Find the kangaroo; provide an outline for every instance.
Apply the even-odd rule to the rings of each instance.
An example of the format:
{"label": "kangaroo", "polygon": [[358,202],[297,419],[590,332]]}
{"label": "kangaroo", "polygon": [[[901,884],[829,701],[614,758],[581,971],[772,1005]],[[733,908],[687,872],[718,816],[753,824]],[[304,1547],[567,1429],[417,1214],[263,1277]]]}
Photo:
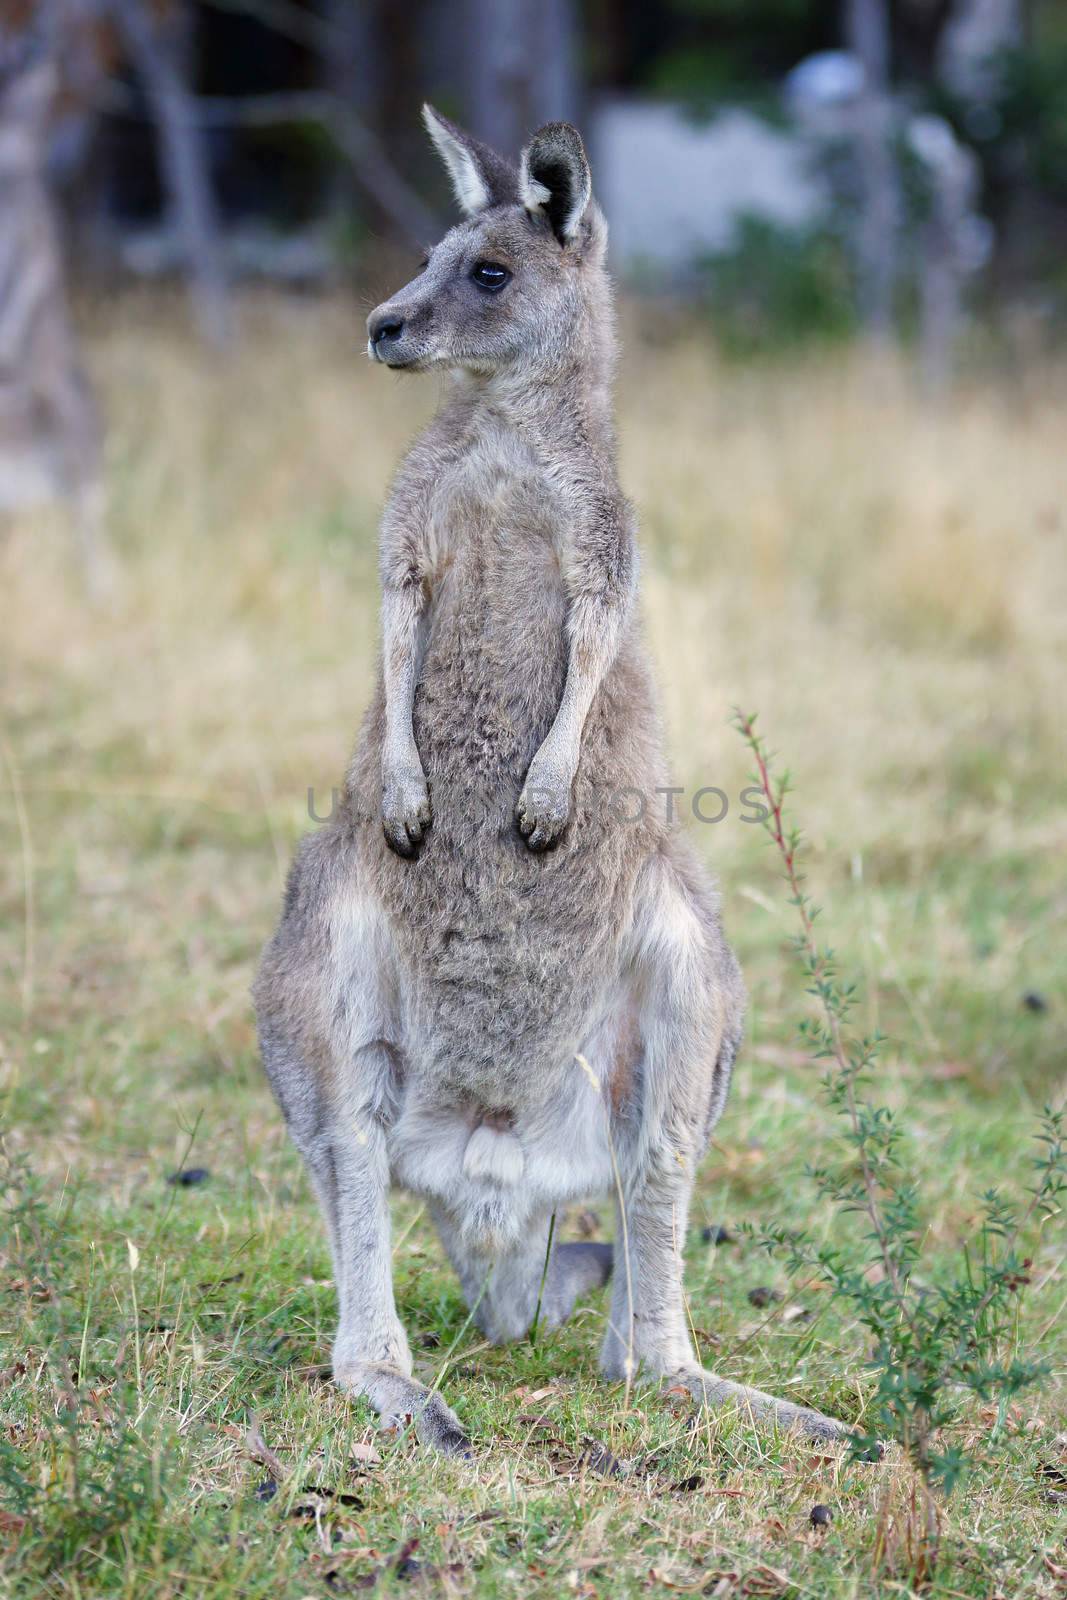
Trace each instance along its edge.
{"label": "kangaroo", "polygon": [[[415,278],[368,318],[369,357],[395,371],[448,373],[444,404],[401,465],[381,521],[382,653],[378,681],[333,819],[302,842],[289,878],[280,924],[254,986],[264,1065],[326,1217],[339,1301],[333,1378],[388,1418],[411,1417],[419,1440],[452,1454],[469,1454],[467,1434],[440,1394],[417,1382],[392,1292],[388,1196],[391,1181],[425,1199],[477,1323],[494,1343],[564,1321],[580,1296],[614,1278],[600,1367],[609,1379],[651,1378],[684,1385],[702,1406],[737,1404],[770,1423],[832,1439],[845,1430],[831,1419],[703,1370],[688,1334],[681,1255],[695,1170],[725,1102],[745,1005],[739,969],[722,933],[716,892],[653,796],[667,783],[656,702],[635,609],[638,566],[633,515],[617,484],[611,391],[615,344],[602,219],[580,134],[562,122],[542,127],[514,166],[426,106],[423,116],[465,216],[432,251]],[[569,1203],[600,1191],[617,1196],[616,1244],[554,1241],[552,1220]]]}
{"label": "kangaroo", "polygon": [[11,512],[52,500],[63,500],[71,508],[88,588],[97,596],[109,586],[113,566],[102,533],[104,495],[98,417],[82,369],[67,307],[58,234],[45,170],[50,113],[57,86],[56,72],[50,61],[25,60],[17,45],[0,46],[0,328],[0,511]]}

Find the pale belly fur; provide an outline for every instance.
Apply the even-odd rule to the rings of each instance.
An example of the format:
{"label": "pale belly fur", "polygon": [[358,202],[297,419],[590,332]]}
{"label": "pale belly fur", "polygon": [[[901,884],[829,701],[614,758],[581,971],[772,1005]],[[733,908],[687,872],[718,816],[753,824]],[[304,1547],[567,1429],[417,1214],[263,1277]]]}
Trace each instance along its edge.
{"label": "pale belly fur", "polygon": [[499,1247],[521,1240],[532,1220],[580,1198],[605,1191],[611,1183],[611,1164],[605,1103],[578,1067],[562,1082],[559,1095],[509,1124],[491,1113],[487,1119],[476,1110],[443,1107],[415,1080],[389,1136],[388,1146],[393,1180],[408,1190],[442,1206],[470,1239]]}

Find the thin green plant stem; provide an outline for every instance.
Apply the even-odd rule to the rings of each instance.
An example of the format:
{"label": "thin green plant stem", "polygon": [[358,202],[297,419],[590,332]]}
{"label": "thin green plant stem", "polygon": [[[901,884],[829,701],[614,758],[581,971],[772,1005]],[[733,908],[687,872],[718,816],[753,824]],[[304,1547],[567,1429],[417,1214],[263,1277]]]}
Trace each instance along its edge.
{"label": "thin green plant stem", "polygon": [[535,1312],[530,1334],[530,1343],[532,1348],[536,1346],[538,1329],[546,1281],[549,1268],[553,1240],[556,1223],[557,1213],[553,1211],[550,1220],[544,1261]]}

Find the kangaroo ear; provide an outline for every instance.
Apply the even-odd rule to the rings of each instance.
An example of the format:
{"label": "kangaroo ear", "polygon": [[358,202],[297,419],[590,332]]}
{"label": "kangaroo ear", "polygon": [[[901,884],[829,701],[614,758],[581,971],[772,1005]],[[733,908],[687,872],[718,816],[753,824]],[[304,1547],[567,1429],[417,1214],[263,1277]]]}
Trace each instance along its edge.
{"label": "kangaroo ear", "polygon": [[515,200],[517,188],[514,168],[494,151],[454,124],[427,103],[422,108],[423,120],[432,141],[449,175],[458,204],[465,215],[472,216],[489,206]]}
{"label": "kangaroo ear", "polygon": [[523,152],[520,163],[519,190],[521,202],[531,212],[542,211],[547,217],[558,240],[564,246],[574,238],[591,197],[591,178],[589,164],[581,137],[576,129],[566,122],[549,123],[540,129]]}

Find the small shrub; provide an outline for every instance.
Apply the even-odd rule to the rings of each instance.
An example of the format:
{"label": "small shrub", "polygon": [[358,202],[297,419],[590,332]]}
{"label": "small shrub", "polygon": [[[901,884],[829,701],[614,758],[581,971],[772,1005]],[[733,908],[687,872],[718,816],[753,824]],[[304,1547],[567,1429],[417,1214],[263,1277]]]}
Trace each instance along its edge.
{"label": "small shrub", "polygon": [[816,940],[817,908],[805,891],[798,864],[801,836],[783,815],[789,776],[775,780],[754,717],[737,713],[736,725],[757,762],[753,781],[763,792],[767,813],[764,824],[781,857],[786,881],[801,924],[796,942],[809,993],[817,1002],[817,1015],[803,1024],[802,1033],[813,1058],[828,1064],[822,1085],[826,1102],[841,1123],[847,1153],[841,1162],[808,1169],[818,1191],[844,1215],[859,1220],[862,1235],[845,1244],[817,1242],[808,1231],[765,1230],[765,1247],[784,1252],[792,1269],[821,1277],[871,1337],[877,1380],[863,1427],[852,1443],[853,1456],[865,1458],[883,1441],[897,1441],[917,1473],[915,1526],[907,1547],[910,1575],[916,1583],[928,1579],[936,1562],[940,1524],[938,1492],[950,1493],[967,1468],[966,1456],[948,1436],[966,1393],[1002,1405],[1047,1374],[1047,1364],[1011,1354],[1019,1295],[1030,1280],[1023,1240],[1058,1211],[1067,1187],[1063,1113],[1046,1110],[1038,1128],[1028,1204],[1019,1209],[992,1188],[982,1197],[980,1219],[973,1239],[952,1263],[929,1260],[917,1186],[909,1179],[905,1134],[889,1110],[866,1097],[882,1036],[855,1038],[849,1026],[855,988],[842,980],[833,951]]}
{"label": "small shrub", "polygon": [[787,228],[760,217],[746,216],[739,221],[735,246],[729,252],[705,259],[703,268],[707,302],[713,330],[725,354],[744,359],[810,344],[840,341],[856,332],[855,297],[851,268],[843,241],[828,227]]}

